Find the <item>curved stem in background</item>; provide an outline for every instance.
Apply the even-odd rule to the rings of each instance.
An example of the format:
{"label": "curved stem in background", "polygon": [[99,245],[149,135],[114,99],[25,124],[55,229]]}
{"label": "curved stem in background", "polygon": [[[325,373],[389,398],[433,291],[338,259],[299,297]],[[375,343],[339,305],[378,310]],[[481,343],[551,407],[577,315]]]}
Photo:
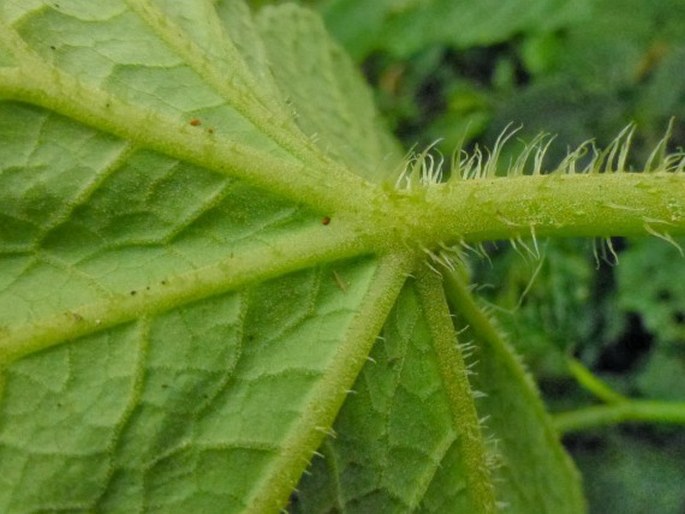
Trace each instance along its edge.
{"label": "curved stem in background", "polygon": [[579,384],[581,386],[600,400],[608,404],[630,401],[630,399],[613,390],[608,384],[598,378],[577,359],[569,358],[568,363],[569,370]]}
{"label": "curved stem in background", "polygon": [[584,430],[596,427],[628,422],[638,422],[685,425],[685,402],[671,402],[640,400],[635,400],[603,405],[588,407],[554,415],[553,419],[555,428],[563,434]]}

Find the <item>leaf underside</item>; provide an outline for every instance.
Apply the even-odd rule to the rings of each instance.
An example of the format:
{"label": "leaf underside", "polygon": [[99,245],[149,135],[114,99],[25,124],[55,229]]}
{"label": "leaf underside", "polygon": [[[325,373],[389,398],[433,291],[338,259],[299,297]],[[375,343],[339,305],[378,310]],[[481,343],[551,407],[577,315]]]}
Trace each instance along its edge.
{"label": "leaf underside", "polygon": [[[392,139],[380,127],[368,92],[345,54],[327,38],[321,22],[308,11],[288,5],[265,9],[254,17],[241,1],[6,1],[0,1],[0,360],[3,366],[0,411],[0,511],[8,513],[55,512],[277,512],[285,506],[297,512],[490,512],[503,503],[511,513],[579,513],[584,507],[577,474],[559,444],[532,385],[505,344],[473,330],[474,357],[462,356],[455,334],[474,320],[460,317],[452,297],[472,301],[458,283],[436,281],[408,248],[382,254],[356,241],[354,229],[337,223],[341,205],[362,206],[363,190],[337,191],[337,183],[385,182],[401,157]],[[453,367],[472,364],[471,387],[463,378],[468,370]],[[475,401],[472,388],[488,395]]]}

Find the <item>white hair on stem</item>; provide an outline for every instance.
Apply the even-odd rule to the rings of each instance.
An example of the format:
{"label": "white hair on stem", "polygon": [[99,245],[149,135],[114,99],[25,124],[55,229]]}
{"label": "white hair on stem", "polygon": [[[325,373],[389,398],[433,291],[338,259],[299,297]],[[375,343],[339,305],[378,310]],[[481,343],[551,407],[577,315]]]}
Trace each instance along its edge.
{"label": "white hair on stem", "polygon": [[[671,119],[663,137],[659,140],[640,168],[634,168],[629,161],[636,132],[635,124],[626,125],[607,146],[601,150],[592,138],[567,151],[566,155],[554,167],[544,168],[546,157],[555,139],[554,135],[539,133],[527,142],[515,137],[522,129],[509,123],[499,134],[491,150],[475,145],[469,150],[465,149],[465,136],[447,161],[437,147],[441,140],[436,140],[420,151],[413,147],[406,155],[395,183],[397,189],[408,191],[416,189],[449,186],[458,187],[461,181],[556,174],[573,175],[635,173],[685,173],[685,151],[681,148],[669,154],[668,147],[675,121]],[[426,257],[423,261],[430,270],[440,276],[447,270],[454,270],[464,265],[467,254],[491,260],[483,243],[462,240],[451,246],[441,243],[432,248],[421,248]],[[498,219],[511,228],[510,244],[514,250],[526,259],[540,260],[542,256],[537,239],[536,226],[497,211]],[[601,259],[612,266],[618,264],[618,254],[609,236],[593,239],[593,253],[598,267]],[[668,231],[669,221],[643,218],[644,232],[672,244],[683,256],[685,252]],[[633,211],[639,216],[641,206],[623,205],[614,201],[603,205],[611,209]],[[504,164],[502,155],[511,155],[503,149],[516,141],[522,148]],[[404,241],[408,247],[413,247],[410,241]]]}
{"label": "white hair on stem", "polygon": [[[585,174],[633,172],[629,159],[636,129],[635,123],[627,124],[604,149],[600,149],[592,139],[583,142],[574,148],[569,148],[564,158],[554,167],[543,170],[545,158],[556,136],[541,132],[527,142],[519,138],[515,139],[523,148],[505,164],[501,162],[504,148],[514,140],[514,136],[520,132],[521,126],[513,127],[511,122],[501,132],[491,149],[484,149],[477,144],[469,151],[464,148],[464,137],[454,150],[448,163],[437,147],[441,140],[434,141],[421,151],[417,151],[415,147],[408,152],[400,169],[395,185],[398,189],[410,190],[416,187],[429,187],[447,182],[452,183],[467,180],[489,179],[500,176],[507,177],[530,175],[534,176],[553,173],[568,174]],[[673,131],[673,118],[666,131],[646,160],[642,170],[646,172],[685,172],[685,152],[681,149],[673,153],[667,153],[667,146]]]}

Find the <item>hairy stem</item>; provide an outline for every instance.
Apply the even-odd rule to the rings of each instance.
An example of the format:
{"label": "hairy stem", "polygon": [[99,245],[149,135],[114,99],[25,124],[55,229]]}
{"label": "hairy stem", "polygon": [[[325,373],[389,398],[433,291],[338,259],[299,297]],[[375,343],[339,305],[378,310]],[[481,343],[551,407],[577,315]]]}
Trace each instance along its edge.
{"label": "hairy stem", "polygon": [[615,173],[530,176],[467,180],[429,186],[421,190],[411,191],[394,199],[393,203],[404,204],[403,219],[407,227],[407,237],[447,242],[458,241],[475,242],[531,236],[581,236],[600,237],[616,235],[657,235],[667,239],[672,235],[685,234],[685,174],[661,172],[649,173],[623,173]]}

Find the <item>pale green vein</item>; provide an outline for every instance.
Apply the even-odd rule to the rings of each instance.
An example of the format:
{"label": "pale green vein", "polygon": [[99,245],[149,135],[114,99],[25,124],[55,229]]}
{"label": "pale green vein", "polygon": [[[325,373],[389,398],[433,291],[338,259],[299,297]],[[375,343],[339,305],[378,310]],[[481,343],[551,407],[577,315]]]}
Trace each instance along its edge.
{"label": "pale green vein", "polygon": [[431,454],[432,459],[431,466],[425,466],[423,471],[419,476],[410,505],[412,512],[418,510],[421,503],[424,499],[426,493],[437,473],[441,468],[444,460],[452,446],[457,440],[455,432],[448,432]]}
{"label": "pale green vein", "polygon": [[[116,454],[116,449],[126,428],[129,421],[135,412],[140,400],[144,386],[146,367],[145,368],[146,355],[149,347],[150,337],[151,321],[149,317],[144,317],[137,322],[136,329],[139,345],[138,359],[136,363],[135,373],[135,377],[130,395],[120,421],[115,428],[111,441],[110,454]],[[95,502],[95,507],[108,490],[107,483],[103,488],[100,496]],[[108,480],[110,483],[116,470],[114,466],[110,465]],[[114,462],[113,456],[111,461]]]}
{"label": "pale green vein", "polygon": [[0,23],[0,39],[11,48],[22,63],[21,68],[0,69],[0,96],[30,103],[49,109],[90,126],[115,135],[139,145],[179,159],[187,161],[225,175],[245,180],[263,189],[297,202],[341,212],[354,209],[360,205],[368,204],[376,196],[371,185],[356,175],[330,173],[331,170],[273,156],[192,127],[187,123],[151,112],[123,101],[101,89],[89,86],[59,69],[44,62],[23,43],[13,30]]}
{"label": "pale green vein", "polygon": [[158,313],[193,301],[236,289],[249,283],[263,280],[320,263],[351,257],[365,253],[364,244],[347,229],[331,230],[326,226],[317,224],[264,243],[252,241],[234,249],[226,258],[214,264],[166,279],[160,283],[140,284],[140,288],[127,293],[112,295],[97,303],[80,306],[28,324],[16,327],[8,327],[0,333],[0,362],[5,364],[26,354],[139,318],[143,314]]}
{"label": "pale green vein", "polygon": [[300,418],[291,426],[284,440],[279,453],[253,489],[249,505],[244,514],[261,514],[278,510],[286,503],[290,493],[308,464],[311,456],[321,443],[363,366],[377,336],[400,291],[408,273],[416,262],[413,254],[394,254],[381,258],[375,275],[353,321],[346,334],[329,369],[325,372],[322,379],[312,392]]}
{"label": "pale green vein", "polygon": [[44,226],[43,229],[36,239],[33,251],[39,251],[41,243],[50,232],[63,223],[67,221],[76,209],[87,202],[95,191],[111,176],[123,166],[136,149],[133,145],[127,144],[122,146],[117,156],[106,166],[100,170],[96,170],[90,180],[85,183],[73,198],[63,203],[61,211],[56,213]]}
{"label": "pale green vein", "polygon": [[460,435],[459,443],[466,472],[467,488],[473,504],[477,510],[474,514],[490,514],[497,510],[492,478],[486,464],[487,453],[474,402],[474,398],[468,378],[468,370],[460,351],[454,327],[444,294],[440,277],[424,269],[417,281],[417,288],[420,295],[423,311],[429,326],[431,337],[445,392],[448,395],[454,430]]}
{"label": "pale green vein", "polygon": [[333,444],[329,437],[324,442],[321,448],[321,452],[326,460],[326,464],[333,482],[335,504],[340,514],[345,514],[347,510],[345,504],[342,493],[342,486],[340,481],[341,475],[340,466],[338,461],[338,457]]}
{"label": "pale green vein", "polygon": [[279,104],[269,101],[258,94],[262,89],[252,75],[244,61],[239,54],[230,38],[222,38],[218,45],[222,45],[231,67],[232,80],[227,80],[225,73],[209,60],[207,55],[189,38],[178,37],[185,33],[180,25],[176,24],[149,0],[126,0],[127,5],[166,43],[228,103],[247,118],[258,128],[283,148],[305,162],[313,161],[332,167],[339,168],[309,144],[303,134],[293,129],[292,121]]}
{"label": "pale green vein", "polygon": [[[327,170],[315,169],[297,162],[276,158],[243,145],[219,138],[181,122],[128,104],[101,90],[89,87],[56,69],[38,68],[32,65],[30,70],[0,70],[0,96],[38,105],[160,153],[201,166],[226,176],[245,180],[265,190],[295,201],[317,207],[326,206],[331,210],[343,212],[354,208],[353,195],[341,195],[340,191],[358,192],[361,196],[369,188],[361,178],[343,177],[328,174]],[[81,98],[90,98],[88,103],[81,102]]]}

